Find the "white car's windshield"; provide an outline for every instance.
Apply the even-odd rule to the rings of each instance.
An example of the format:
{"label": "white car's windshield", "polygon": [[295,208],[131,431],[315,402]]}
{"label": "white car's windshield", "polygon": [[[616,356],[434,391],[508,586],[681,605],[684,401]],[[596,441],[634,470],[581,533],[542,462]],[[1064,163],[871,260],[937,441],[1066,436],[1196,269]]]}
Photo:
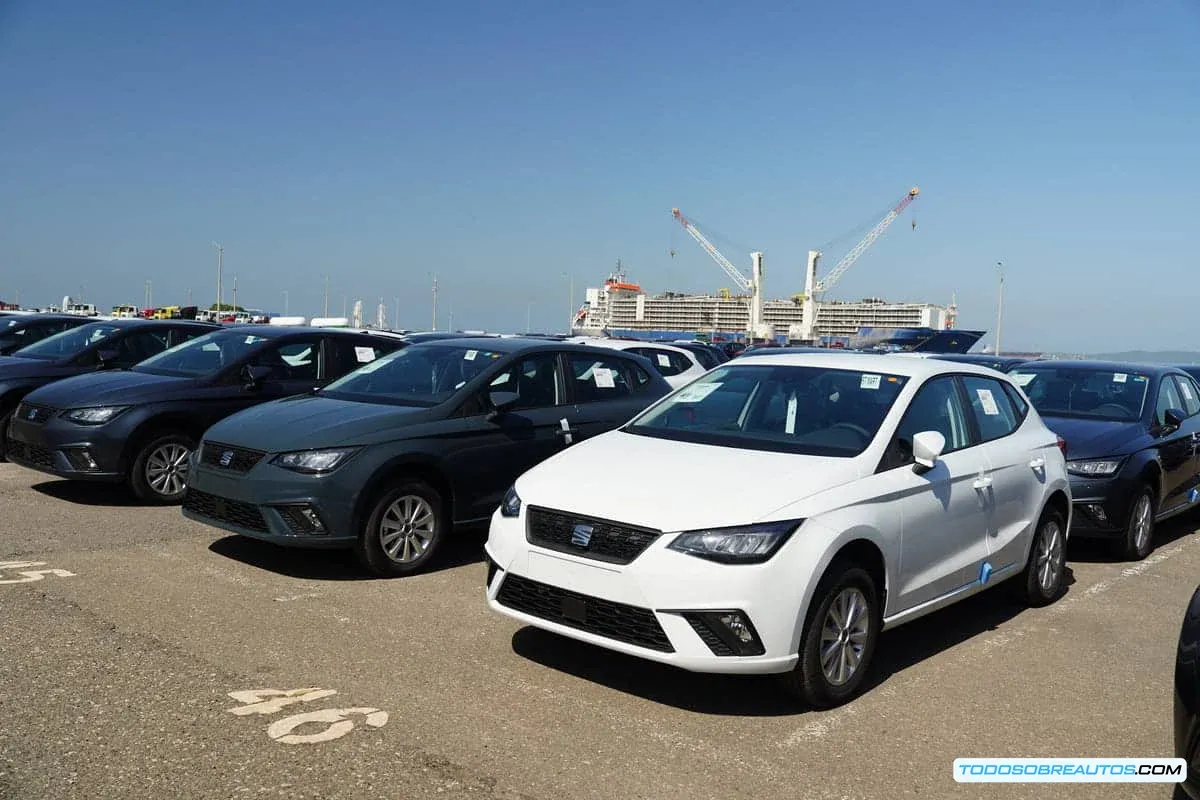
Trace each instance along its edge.
{"label": "white car's windshield", "polygon": [[631,422],[624,430],[632,433],[698,443],[781,452],[849,457],[859,454],[870,444],[907,379],[903,376],[808,366],[741,364],[720,367],[673,394]]}
{"label": "white car's windshield", "polygon": [[1040,365],[1035,367],[1027,366],[1011,373],[1012,380],[1022,387],[1039,413],[1044,416],[1129,421],[1140,419],[1146,402],[1149,378],[1132,367],[1128,369],[1105,369],[1066,365]]}
{"label": "white car's windshield", "polygon": [[431,342],[410,346],[374,361],[332,383],[320,393],[324,396],[339,397],[368,402],[380,402],[432,407],[446,401],[473,379],[500,359],[504,354],[469,346]]}
{"label": "white car's windshield", "polygon": [[13,356],[49,360],[57,360],[75,355],[91,346],[110,338],[122,329],[118,326],[106,323],[91,323],[61,332],[29,345],[14,352]]}
{"label": "white car's windshield", "polygon": [[208,376],[242,360],[253,351],[259,349],[268,338],[241,330],[224,330],[204,335],[188,341],[153,356],[137,365],[133,371],[181,377],[195,377]]}

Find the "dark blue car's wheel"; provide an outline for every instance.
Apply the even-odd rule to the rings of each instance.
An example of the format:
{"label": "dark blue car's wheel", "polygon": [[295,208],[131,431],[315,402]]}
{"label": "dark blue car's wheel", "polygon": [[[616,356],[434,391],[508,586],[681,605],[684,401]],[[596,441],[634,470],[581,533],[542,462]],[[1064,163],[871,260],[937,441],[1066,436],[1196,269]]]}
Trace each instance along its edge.
{"label": "dark blue car's wheel", "polygon": [[1120,543],[1121,554],[1126,560],[1139,561],[1147,557],[1153,549],[1154,519],[1156,512],[1153,492],[1150,486],[1143,486],[1134,496],[1124,537]]}
{"label": "dark blue car's wheel", "polygon": [[384,492],[376,503],[357,541],[356,550],[363,565],[374,575],[381,577],[397,577],[422,571],[431,562],[448,526],[443,499],[437,491],[424,482],[412,481],[395,486]]}
{"label": "dark blue car's wheel", "polygon": [[0,412],[0,462],[6,461],[6,456],[8,429],[13,415],[13,409],[6,412]]}

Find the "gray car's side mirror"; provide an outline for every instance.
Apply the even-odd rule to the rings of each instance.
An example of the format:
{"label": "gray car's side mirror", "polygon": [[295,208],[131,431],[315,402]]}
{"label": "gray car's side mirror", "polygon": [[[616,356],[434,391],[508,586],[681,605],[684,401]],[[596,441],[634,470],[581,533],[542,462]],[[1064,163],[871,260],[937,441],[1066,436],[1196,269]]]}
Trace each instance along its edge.
{"label": "gray car's side mirror", "polygon": [[1169,408],[1164,413],[1164,423],[1167,428],[1176,429],[1180,427],[1186,418],[1186,412],[1181,409],[1173,408]]}
{"label": "gray car's side mirror", "polygon": [[943,452],[945,445],[945,437],[937,431],[923,431],[915,435],[912,442],[913,456],[916,471],[926,471],[933,468]]}
{"label": "gray car's side mirror", "polygon": [[515,392],[507,391],[491,391],[486,394],[490,408],[488,415],[488,420],[493,420],[505,412],[517,403],[519,399],[519,395]]}
{"label": "gray car's side mirror", "polygon": [[242,369],[242,375],[246,390],[255,390],[259,388],[263,382],[273,374],[273,370],[270,366],[260,365],[248,365]]}

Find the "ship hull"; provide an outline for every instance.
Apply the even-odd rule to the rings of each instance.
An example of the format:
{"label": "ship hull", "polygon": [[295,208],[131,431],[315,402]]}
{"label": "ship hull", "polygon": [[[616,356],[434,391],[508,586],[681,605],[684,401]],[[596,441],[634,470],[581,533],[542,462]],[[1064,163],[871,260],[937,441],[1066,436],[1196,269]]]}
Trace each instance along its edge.
{"label": "ship hull", "polygon": [[[856,334],[849,336],[825,336],[820,338],[819,345],[833,348],[898,350],[941,353],[967,353],[985,335],[985,331],[954,329],[940,329],[913,327],[876,327],[861,327]],[[572,330],[573,335],[605,335],[610,337],[662,342],[699,339],[715,342],[747,341],[746,333],[730,331],[706,331],[657,329],[651,330],[612,328],[602,331],[577,327]],[[782,344],[787,344],[787,336],[778,336],[777,340]]]}

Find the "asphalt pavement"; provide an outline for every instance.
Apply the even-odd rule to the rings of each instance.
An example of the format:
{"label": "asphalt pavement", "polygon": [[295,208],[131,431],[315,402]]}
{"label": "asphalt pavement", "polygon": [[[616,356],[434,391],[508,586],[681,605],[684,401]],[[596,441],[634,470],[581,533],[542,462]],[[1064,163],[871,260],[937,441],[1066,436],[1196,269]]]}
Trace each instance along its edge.
{"label": "asphalt pavement", "polygon": [[1185,605],[1200,577],[1200,542],[1193,517],[1163,525],[1155,553],[1139,564],[1114,563],[1099,546],[1072,545],[1068,594],[1050,608],[1022,611],[993,591],[883,635],[871,690],[853,703],[829,712],[807,712],[780,694],[773,679],[695,676],[530,630],[489,612],[483,599],[482,531],[465,532],[433,573],[401,580],[365,579],[348,553],[282,551],[185,520],[176,508],[141,508],[118,489],[63,483],[7,463],[0,468],[0,798],[458,798],[813,798],[819,800],[874,798],[1171,798],[1172,788],[1161,784],[955,784],[951,769],[954,757],[1171,757],[1171,682],[1175,642]]}

